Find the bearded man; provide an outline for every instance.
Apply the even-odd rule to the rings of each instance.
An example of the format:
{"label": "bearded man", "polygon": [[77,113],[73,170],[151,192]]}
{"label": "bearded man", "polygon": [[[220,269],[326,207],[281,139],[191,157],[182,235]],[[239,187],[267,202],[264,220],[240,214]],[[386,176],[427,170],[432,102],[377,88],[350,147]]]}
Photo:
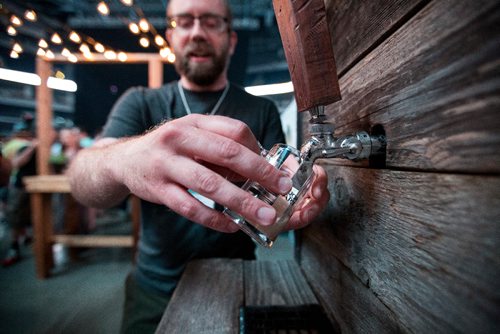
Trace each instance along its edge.
{"label": "bearded man", "polygon": [[[278,110],[270,100],[249,95],[244,90],[229,82],[227,76],[228,64],[237,44],[237,35],[232,29],[230,8],[225,0],[169,0],[167,9],[168,23],[166,37],[176,56],[175,67],[181,80],[168,83],[158,89],[136,87],[129,90],[117,101],[104,128],[103,137],[93,147],[80,151],[68,170],[74,197],[88,206],[107,207],[117,204],[131,193],[141,198],[141,226],[136,265],[126,281],[126,296],[122,327],[122,333],[153,333],[188,261],[193,259],[215,257],[253,259],[255,244],[248,236],[238,231],[238,227],[218,209],[216,203],[264,225],[272,224],[277,216],[275,210],[231,182],[237,174],[240,180],[252,179],[274,192],[284,194],[290,190],[292,185],[288,176],[274,168],[259,155],[259,142],[266,148],[284,141]],[[327,178],[323,169],[318,168],[313,186],[306,205],[293,215],[288,228],[293,229],[305,226],[317,216],[328,201]]]}

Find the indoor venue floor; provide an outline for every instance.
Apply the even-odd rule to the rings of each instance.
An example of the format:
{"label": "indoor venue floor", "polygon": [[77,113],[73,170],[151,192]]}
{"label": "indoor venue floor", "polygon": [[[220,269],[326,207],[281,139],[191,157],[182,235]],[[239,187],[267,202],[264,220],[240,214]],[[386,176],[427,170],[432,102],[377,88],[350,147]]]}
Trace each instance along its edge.
{"label": "indoor venue floor", "polygon": [[[55,267],[50,278],[42,280],[36,278],[32,246],[22,246],[23,260],[9,267],[0,268],[0,333],[48,333],[52,334],[63,333],[106,333],[118,333],[121,320],[121,311],[123,303],[123,289],[125,277],[132,267],[132,252],[130,248],[96,248],[79,250],[78,260],[69,260],[68,249],[59,245],[54,245]],[[110,210],[97,219],[96,230],[92,233],[101,234],[114,234],[129,233],[131,225],[122,213]],[[274,247],[270,251],[259,246],[256,257],[261,260],[292,259],[292,239],[287,235],[279,237]],[[4,221],[0,225],[0,256],[4,256],[8,247],[8,230]]]}

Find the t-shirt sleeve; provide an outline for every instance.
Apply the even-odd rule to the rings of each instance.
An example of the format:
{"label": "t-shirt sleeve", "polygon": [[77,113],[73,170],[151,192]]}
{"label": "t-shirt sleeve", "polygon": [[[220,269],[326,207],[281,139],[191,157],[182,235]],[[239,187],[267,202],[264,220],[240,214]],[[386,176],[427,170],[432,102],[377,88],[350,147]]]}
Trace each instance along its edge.
{"label": "t-shirt sleeve", "polygon": [[134,87],[127,90],[117,101],[114,105],[104,127],[102,135],[104,137],[111,137],[116,138],[132,136],[141,134],[147,129],[144,120],[144,115],[146,107],[146,103],[144,101],[143,87]]}

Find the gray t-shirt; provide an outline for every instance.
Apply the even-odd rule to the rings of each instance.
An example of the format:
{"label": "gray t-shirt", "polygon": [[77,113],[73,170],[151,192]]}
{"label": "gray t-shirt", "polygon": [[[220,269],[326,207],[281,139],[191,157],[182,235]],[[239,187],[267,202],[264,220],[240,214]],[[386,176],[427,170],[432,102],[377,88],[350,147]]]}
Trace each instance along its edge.
{"label": "gray t-shirt", "polygon": [[[168,295],[172,293],[188,261],[197,258],[221,257],[250,259],[254,258],[254,242],[241,231],[236,233],[221,233],[192,222],[163,206],[141,200],[141,227],[136,266],[134,273],[137,282],[147,290]],[[173,82],[156,89],[137,87],[131,88],[116,102],[104,128],[103,136],[119,138],[142,134],[165,120],[178,118],[186,115],[177,86],[177,82]],[[226,116],[240,120],[247,124],[261,144],[268,149],[275,143],[284,143],[285,141],[277,108],[270,100],[250,95],[232,83],[225,98],[215,114]],[[185,90],[186,98],[192,113],[209,113],[217,102],[223,91],[199,93]]]}

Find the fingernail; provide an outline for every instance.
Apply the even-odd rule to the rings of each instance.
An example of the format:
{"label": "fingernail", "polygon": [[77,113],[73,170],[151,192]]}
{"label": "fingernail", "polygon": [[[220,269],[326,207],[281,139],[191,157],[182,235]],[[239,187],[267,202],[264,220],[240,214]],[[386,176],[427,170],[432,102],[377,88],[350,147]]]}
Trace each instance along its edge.
{"label": "fingernail", "polygon": [[290,178],[286,177],[282,177],[279,181],[279,188],[281,193],[284,194],[290,191],[292,187],[292,181]]}
{"label": "fingernail", "polygon": [[276,213],[274,209],[266,207],[262,207],[258,209],[257,214],[257,215],[259,219],[259,223],[262,225],[271,225],[274,221]]}

